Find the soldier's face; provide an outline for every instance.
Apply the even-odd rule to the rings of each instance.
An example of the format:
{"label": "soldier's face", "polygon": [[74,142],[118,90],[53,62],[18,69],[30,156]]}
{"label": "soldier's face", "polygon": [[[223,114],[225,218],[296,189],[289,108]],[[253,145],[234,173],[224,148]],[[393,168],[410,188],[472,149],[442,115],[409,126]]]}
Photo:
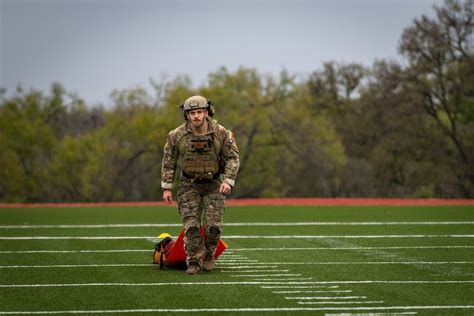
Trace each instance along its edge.
{"label": "soldier's face", "polygon": [[187,112],[188,118],[193,125],[194,127],[198,128],[202,127],[205,122],[207,115],[207,109],[197,109],[195,110],[191,110]]}

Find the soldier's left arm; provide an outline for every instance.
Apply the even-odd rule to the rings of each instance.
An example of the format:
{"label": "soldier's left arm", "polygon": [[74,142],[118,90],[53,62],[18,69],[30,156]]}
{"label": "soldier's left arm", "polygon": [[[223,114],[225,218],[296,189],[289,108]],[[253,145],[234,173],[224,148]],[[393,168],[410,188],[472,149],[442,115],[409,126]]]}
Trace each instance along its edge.
{"label": "soldier's left arm", "polygon": [[235,183],[237,177],[240,161],[239,163],[238,149],[233,133],[229,130],[225,130],[225,134],[224,141],[222,147],[222,153],[225,159],[225,166],[223,174],[223,178],[226,183],[233,187]]}

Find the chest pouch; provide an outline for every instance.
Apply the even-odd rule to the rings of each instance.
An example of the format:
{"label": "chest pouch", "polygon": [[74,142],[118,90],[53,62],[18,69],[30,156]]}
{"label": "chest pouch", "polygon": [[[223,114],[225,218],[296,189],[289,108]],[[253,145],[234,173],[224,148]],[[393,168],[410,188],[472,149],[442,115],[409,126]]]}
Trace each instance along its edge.
{"label": "chest pouch", "polygon": [[183,168],[184,172],[196,179],[212,179],[215,174],[219,172],[219,165],[217,157],[215,153],[214,142],[212,135],[197,136],[193,135],[187,140],[183,161]]}

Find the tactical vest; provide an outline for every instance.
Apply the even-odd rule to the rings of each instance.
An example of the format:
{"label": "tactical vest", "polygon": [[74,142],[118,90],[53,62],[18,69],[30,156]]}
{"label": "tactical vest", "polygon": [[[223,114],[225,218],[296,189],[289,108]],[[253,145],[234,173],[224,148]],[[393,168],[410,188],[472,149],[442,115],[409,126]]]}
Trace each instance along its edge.
{"label": "tactical vest", "polygon": [[182,167],[184,173],[196,179],[213,179],[219,172],[219,154],[222,144],[218,141],[214,140],[213,134],[203,135],[198,136],[189,133],[188,137],[183,137],[182,156],[183,154]]}

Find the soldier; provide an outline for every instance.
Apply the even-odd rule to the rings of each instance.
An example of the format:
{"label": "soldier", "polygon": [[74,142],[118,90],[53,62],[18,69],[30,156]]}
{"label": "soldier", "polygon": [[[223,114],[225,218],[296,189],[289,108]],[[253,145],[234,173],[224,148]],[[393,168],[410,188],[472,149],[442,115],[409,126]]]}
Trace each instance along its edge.
{"label": "soldier", "polygon": [[[181,107],[186,122],[169,133],[166,141],[162,163],[162,180],[163,198],[168,205],[173,203],[172,191],[174,182],[176,168],[179,163],[182,170],[180,176],[181,183],[177,195],[178,211],[182,218],[185,233],[184,240],[187,267],[186,274],[196,274],[203,270],[208,272],[214,269],[214,254],[222,232],[225,203],[225,197],[230,194],[235,182],[239,167],[238,150],[232,132],[220,125],[213,119],[214,113],[212,103],[202,96],[191,96]],[[201,222],[201,216],[204,229],[204,242],[200,232]]]}

